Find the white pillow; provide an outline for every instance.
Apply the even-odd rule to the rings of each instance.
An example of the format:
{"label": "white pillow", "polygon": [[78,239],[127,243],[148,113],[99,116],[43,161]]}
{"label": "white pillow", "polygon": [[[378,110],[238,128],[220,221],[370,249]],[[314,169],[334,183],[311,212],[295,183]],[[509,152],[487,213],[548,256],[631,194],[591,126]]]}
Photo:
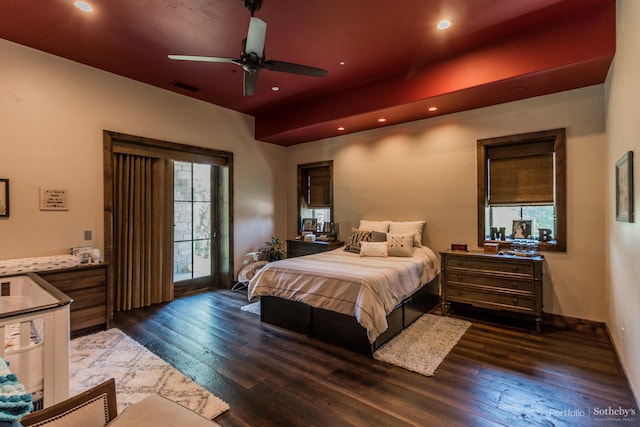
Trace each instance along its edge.
{"label": "white pillow", "polygon": [[389,228],[388,232],[393,234],[414,233],[414,247],[422,247],[422,237],[424,226],[427,221],[410,221],[408,222],[391,222]]}
{"label": "white pillow", "polygon": [[371,231],[375,231],[385,233],[389,232],[389,227],[390,221],[375,221],[361,220],[358,229],[362,230]]}
{"label": "white pillow", "polygon": [[379,257],[388,258],[388,242],[366,242],[362,241],[360,248],[360,255],[361,257],[365,256],[370,257]]}
{"label": "white pillow", "polygon": [[387,234],[388,252],[388,256],[404,257],[408,257],[413,255],[414,238],[414,233],[395,234],[389,233]]}

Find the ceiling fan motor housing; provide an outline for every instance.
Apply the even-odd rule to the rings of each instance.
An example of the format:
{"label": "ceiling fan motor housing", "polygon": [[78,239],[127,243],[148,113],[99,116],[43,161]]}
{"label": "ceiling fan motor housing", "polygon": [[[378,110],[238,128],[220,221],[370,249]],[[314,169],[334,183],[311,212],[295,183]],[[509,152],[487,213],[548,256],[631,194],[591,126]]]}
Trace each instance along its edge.
{"label": "ceiling fan motor housing", "polygon": [[251,13],[252,17],[256,11],[257,11],[261,8],[262,4],[262,0],[243,0],[244,7],[248,9]]}

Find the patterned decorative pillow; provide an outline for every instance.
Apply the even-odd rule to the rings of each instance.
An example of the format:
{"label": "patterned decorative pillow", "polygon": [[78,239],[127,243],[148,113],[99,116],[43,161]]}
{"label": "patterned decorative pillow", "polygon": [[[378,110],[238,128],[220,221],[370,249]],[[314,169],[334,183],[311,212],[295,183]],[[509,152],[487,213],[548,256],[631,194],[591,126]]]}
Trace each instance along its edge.
{"label": "patterned decorative pillow", "polygon": [[388,258],[388,244],[385,240],[385,242],[361,242],[361,246],[360,255],[362,257],[379,257]]}
{"label": "patterned decorative pillow", "polygon": [[414,233],[414,241],[413,245],[416,247],[422,247],[422,236],[424,227],[426,223],[425,221],[411,221],[407,222],[391,222],[389,229],[389,233],[394,234],[401,234],[410,232]]}
{"label": "patterned decorative pillow", "polygon": [[361,245],[360,242],[364,241],[367,242],[371,241],[371,237],[372,231],[360,230],[352,227],[352,231],[348,241],[344,249],[346,251],[354,253],[359,254]]}
{"label": "patterned decorative pillow", "polygon": [[391,233],[387,234],[388,250],[388,256],[404,257],[408,257],[413,255],[414,238],[414,233],[394,234]]}

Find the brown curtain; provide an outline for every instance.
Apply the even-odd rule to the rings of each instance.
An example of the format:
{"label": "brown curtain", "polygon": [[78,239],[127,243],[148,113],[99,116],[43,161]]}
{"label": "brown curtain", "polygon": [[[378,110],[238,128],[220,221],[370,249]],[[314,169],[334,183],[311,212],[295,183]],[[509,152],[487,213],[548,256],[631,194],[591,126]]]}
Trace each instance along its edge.
{"label": "brown curtain", "polygon": [[172,300],[174,295],[172,250],[173,200],[173,164],[171,160],[120,153],[113,153],[114,242],[113,249],[114,269],[114,311],[124,311]]}

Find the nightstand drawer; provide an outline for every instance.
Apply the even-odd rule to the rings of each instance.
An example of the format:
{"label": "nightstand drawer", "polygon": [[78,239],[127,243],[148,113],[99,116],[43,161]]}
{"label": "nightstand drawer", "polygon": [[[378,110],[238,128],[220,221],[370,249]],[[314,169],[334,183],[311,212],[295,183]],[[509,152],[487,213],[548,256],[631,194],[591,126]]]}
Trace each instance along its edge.
{"label": "nightstand drawer", "polygon": [[448,279],[449,283],[479,285],[487,287],[493,287],[508,290],[512,290],[528,292],[534,292],[534,284],[532,280],[527,280],[507,278],[503,276],[483,276],[465,273],[466,272],[452,271],[448,275]]}
{"label": "nightstand drawer", "polygon": [[344,245],[344,242],[338,241],[331,241],[329,242],[321,241],[287,240],[287,257],[290,258],[314,254],[333,250]]}
{"label": "nightstand drawer", "polygon": [[481,259],[474,259],[455,257],[447,257],[446,262],[446,268],[449,269],[457,269],[455,268],[478,270],[491,272],[509,273],[527,275],[533,275],[533,264],[524,262],[514,262],[506,258],[501,262],[497,262],[493,259],[489,259],[485,260]]}
{"label": "nightstand drawer", "polygon": [[532,295],[509,293],[504,293],[494,292],[477,288],[472,288],[463,286],[449,285],[446,291],[446,296],[447,300],[479,305],[490,306],[499,306],[505,308],[527,311],[533,311],[534,307],[534,299]]}

